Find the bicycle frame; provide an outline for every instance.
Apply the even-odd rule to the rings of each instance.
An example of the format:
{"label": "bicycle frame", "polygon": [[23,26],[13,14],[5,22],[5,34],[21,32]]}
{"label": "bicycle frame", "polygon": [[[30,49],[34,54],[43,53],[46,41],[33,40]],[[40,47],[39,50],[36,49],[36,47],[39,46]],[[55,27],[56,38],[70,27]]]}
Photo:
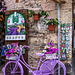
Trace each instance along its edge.
{"label": "bicycle frame", "polygon": [[[13,61],[16,62],[16,64],[12,72],[13,73],[15,73],[15,71],[17,67],[17,63],[19,62],[20,62],[32,73],[34,72],[30,69],[32,68],[33,69],[39,70],[39,69],[41,62],[44,62],[46,60],[42,60],[42,57],[44,56],[41,56],[37,67],[32,67],[27,64],[24,59],[22,53],[22,47],[21,49],[20,47],[21,51],[20,53],[17,61]],[[22,56],[22,60],[20,59]]]}
{"label": "bicycle frame", "polygon": [[[41,56],[37,67],[32,67],[28,65],[24,59],[22,54],[22,48],[24,48],[25,47],[26,48],[27,46],[23,46],[23,47],[19,48],[19,50],[21,50],[19,55],[18,60],[12,62],[15,62],[16,64],[15,64],[15,67],[13,68],[13,71],[11,71],[11,74],[16,72],[16,73],[19,73],[19,72],[16,72],[16,70],[17,70],[18,66],[17,64],[18,64],[20,65],[23,64],[33,75],[37,75],[36,72],[40,72],[39,74],[41,74],[42,75],[42,73],[43,71],[42,71],[43,70],[42,68],[43,65],[45,65],[46,67],[44,67],[48,69],[45,75],[54,74],[55,71],[58,69],[58,67],[55,70],[53,69],[54,67],[57,63],[60,64],[64,71],[64,75],[66,75],[66,69],[63,63],[58,60],[56,60],[54,59],[54,60],[49,60],[49,61],[46,61],[46,59],[43,60],[42,58],[44,58],[45,57],[45,54],[43,55],[38,54],[39,56]],[[31,70],[31,68],[36,70],[34,71]],[[43,64],[41,65],[41,62],[43,62]],[[50,66],[47,65],[48,62]],[[9,64],[11,61],[9,61]],[[22,60],[20,58],[22,58]],[[52,65],[50,65],[51,63]],[[23,73],[23,70],[22,70]],[[50,62],[52,62],[50,63]],[[20,63],[22,63],[20,64]],[[50,66],[52,66],[50,67]],[[41,70],[39,71],[39,70]],[[35,72],[35,71],[37,71]],[[41,65],[41,66],[40,65]],[[44,70],[45,71],[45,70]],[[45,72],[44,73],[45,73]]]}

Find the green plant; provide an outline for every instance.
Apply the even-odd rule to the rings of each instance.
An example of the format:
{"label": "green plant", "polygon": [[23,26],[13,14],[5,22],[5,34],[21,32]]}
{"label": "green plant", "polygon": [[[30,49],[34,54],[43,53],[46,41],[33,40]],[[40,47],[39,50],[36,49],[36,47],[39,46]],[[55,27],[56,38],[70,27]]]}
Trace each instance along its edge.
{"label": "green plant", "polygon": [[62,25],[61,23],[61,27],[70,27],[70,24],[63,23]]}
{"label": "green plant", "polygon": [[54,19],[50,17],[46,17],[48,18],[45,18],[44,23],[46,25],[59,25],[58,20],[57,18]]}
{"label": "green plant", "polygon": [[[39,17],[45,16],[45,18],[49,16],[46,12],[42,10],[43,11],[39,12],[38,11]],[[35,13],[35,11],[29,10],[29,16],[32,17]]]}
{"label": "green plant", "polygon": [[39,12],[39,15],[40,17],[45,16],[45,18],[49,16],[46,12],[42,10],[43,11]]}
{"label": "green plant", "polygon": [[28,16],[31,17],[32,17],[35,12],[31,10],[29,10],[29,12]]}

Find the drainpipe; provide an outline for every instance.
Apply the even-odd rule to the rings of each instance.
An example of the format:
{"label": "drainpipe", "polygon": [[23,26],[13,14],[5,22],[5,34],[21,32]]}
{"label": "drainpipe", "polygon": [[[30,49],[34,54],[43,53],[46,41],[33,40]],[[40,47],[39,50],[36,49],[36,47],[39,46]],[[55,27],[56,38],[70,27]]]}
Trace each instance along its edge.
{"label": "drainpipe", "polygon": [[[59,48],[58,53],[58,59],[60,62],[60,26],[59,24],[58,26],[58,50]],[[60,6],[60,5],[61,4],[57,3],[58,13],[58,21],[60,25]],[[58,75],[60,75],[60,65],[58,65],[59,69],[58,67]]]}

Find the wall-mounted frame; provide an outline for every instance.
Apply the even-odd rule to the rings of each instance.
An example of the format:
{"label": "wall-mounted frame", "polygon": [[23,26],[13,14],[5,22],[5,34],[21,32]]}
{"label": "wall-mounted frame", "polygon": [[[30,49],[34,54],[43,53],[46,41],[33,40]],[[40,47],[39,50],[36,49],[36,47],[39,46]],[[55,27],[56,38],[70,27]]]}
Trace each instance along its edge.
{"label": "wall-mounted frame", "polygon": [[25,24],[26,21],[24,17],[21,13],[15,12],[14,12],[8,16],[6,20],[6,35],[5,40],[26,40],[26,22]]}

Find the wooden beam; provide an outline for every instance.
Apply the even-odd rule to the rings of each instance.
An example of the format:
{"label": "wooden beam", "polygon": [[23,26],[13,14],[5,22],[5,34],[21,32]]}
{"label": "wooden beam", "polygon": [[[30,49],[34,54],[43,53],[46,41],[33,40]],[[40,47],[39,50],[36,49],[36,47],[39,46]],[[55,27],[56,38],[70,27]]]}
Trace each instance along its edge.
{"label": "wooden beam", "polygon": [[62,4],[63,4],[67,1],[62,0],[64,1],[56,0],[52,0],[55,2]]}
{"label": "wooden beam", "polygon": [[52,0],[55,2],[60,3],[60,0]]}

